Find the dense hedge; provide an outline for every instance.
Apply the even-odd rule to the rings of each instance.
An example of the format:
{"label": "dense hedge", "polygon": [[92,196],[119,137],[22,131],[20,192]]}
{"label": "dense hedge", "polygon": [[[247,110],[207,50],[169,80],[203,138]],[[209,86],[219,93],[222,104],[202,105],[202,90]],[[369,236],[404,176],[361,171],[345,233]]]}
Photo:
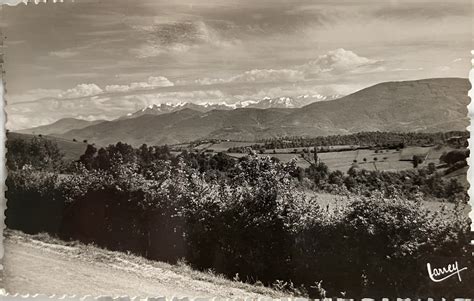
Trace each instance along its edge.
{"label": "dense hedge", "polygon": [[[468,221],[461,212],[429,212],[420,203],[396,198],[388,199],[373,193],[371,197],[353,197],[353,201],[346,206],[332,210],[320,208],[317,201],[297,189],[293,175],[297,167],[292,163],[281,163],[268,158],[248,157],[235,164],[226,177],[207,177],[181,160],[176,162],[157,160],[148,164],[146,168],[136,163],[110,162],[109,169],[87,169],[80,165],[72,175],[60,175],[25,169],[10,172],[8,179],[8,198],[7,223],[9,227],[32,232],[48,231],[65,239],[76,239],[112,249],[132,251],[153,259],[175,261],[182,257],[198,269],[212,269],[229,277],[251,282],[260,281],[269,285],[278,280],[292,283],[311,296],[320,296],[325,289],[328,296],[342,296],[341,292],[351,296],[419,296],[432,297],[452,282],[433,287],[426,278],[426,256],[466,256]],[[34,211],[51,202],[55,204],[53,210]],[[29,221],[30,216],[37,216],[34,226]],[[463,283],[468,283],[474,278],[465,278]],[[473,294],[464,287],[465,293]]]}

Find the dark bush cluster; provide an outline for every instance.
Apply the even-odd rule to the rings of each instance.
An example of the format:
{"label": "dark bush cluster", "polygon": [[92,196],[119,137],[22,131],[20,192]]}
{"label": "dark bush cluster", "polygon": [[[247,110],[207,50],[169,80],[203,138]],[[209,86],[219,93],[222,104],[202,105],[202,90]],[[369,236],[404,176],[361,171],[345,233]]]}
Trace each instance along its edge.
{"label": "dark bush cluster", "polygon": [[[359,168],[355,166],[350,168],[346,175],[340,171],[330,171],[323,162],[319,162],[305,169],[299,168],[296,174],[302,185],[314,190],[340,194],[355,194],[365,196],[370,196],[376,193],[381,193],[386,197],[394,197],[399,196],[411,200],[420,199],[442,199],[451,202],[456,202],[467,203],[468,199],[466,188],[459,183],[456,179],[446,179],[441,176],[445,174],[437,171],[432,165],[422,168],[394,172],[388,171],[371,171]],[[457,166],[458,165],[452,167],[453,171],[461,167]],[[307,183],[305,179],[311,180]]]}
{"label": "dark bush cluster", "polygon": [[[89,148],[73,171],[67,174],[30,167],[11,171],[7,180],[8,190],[7,226],[30,233],[46,231],[67,240],[72,239],[94,244],[114,250],[130,251],[151,259],[175,262],[183,258],[197,269],[211,269],[219,273],[253,283],[259,281],[265,284],[288,283],[299,291],[312,297],[329,296],[338,297],[347,296],[398,297],[403,296],[432,297],[436,295],[446,297],[445,285],[431,286],[426,278],[426,257],[431,256],[465,257],[469,255],[467,248],[469,225],[466,215],[457,209],[429,212],[421,203],[396,196],[387,197],[377,192],[384,190],[383,182],[405,185],[395,174],[379,174],[353,169],[348,177],[339,172],[329,172],[323,164],[315,164],[310,172],[311,177],[321,185],[347,185],[348,178],[372,191],[368,196],[353,196],[348,204],[329,209],[320,207],[318,200],[299,189],[298,170],[294,162],[282,163],[267,157],[248,156],[232,163],[221,155],[205,164],[200,154],[186,154],[168,157],[167,150],[144,147],[136,149],[121,144],[98,151]],[[209,176],[206,167],[211,165],[226,172],[224,176]],[[100,166],[99,156],[109,158],[107,166]],[[463,295],[472,293],[465,287],[464,292],[456,290]],[[464,283],[474,280],[467,275]]]}

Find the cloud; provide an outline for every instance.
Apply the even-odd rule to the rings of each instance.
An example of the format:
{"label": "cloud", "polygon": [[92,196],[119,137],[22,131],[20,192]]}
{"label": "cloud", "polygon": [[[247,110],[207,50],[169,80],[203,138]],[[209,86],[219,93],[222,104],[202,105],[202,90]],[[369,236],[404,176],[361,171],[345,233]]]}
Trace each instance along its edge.
{"label": "cloud", "polygon": [[77,98],[91,96],[103,93],[103,91],[100,87],[95,84],[80,84],[75,87],[62,92],[59,94],[59,98]]}
{"label": "cloud", "polygon": [[469,1],[457,1],[443,2],[439,1],[426,3],[413,1],[409,1],[401,5],[390,5],[377,9],[372,12],[373,16],[380,18],[401,20],[426,19],[433,19],[439,21],[441,18],[466,16],[471,17],[472,3]]}
{"label": "cloud", "polygon": [[176,54],[188,52],[193,49],[197,49],[204,46],[219,47],[230,47],[239,41],[235,40],[226,40],[214,29],[202,21],[180,21],[182,22],[160,23],[156,23],[149,25],[131,26],[135,29],[146,33],[148,37],[147,41],[139,46],[130,50],[130,52],[139,58],[146,58],[159,56],[165,54]]}
{"label": "cloud", "polygon": [[421,71],[425,69],[423,67],[419,67],[417,68],[396,68],[389,70],[393,72],[412,71]]}
{"label": "cloud", "polygon": [[[359,74],[385,71],[385,67],[382,65],[382,61],[372,59],[358,55],[352,51],[341,48],[327,52],[316,59],[308,62],[302,65],[294,66],[284,69],[254,69],[226,78],[204,78],[193,80],[194,84],[209,85],[223,83],[252,83],[275,82],[297,82],[317,77],[329,75],[338,75],[346,73],[357,73]],[[183,81],[178,83],[187,83]]]}
{"label": "cloud", "polygon": [[247,71],[243,73],[233,77],[228,80],[231,82],[277,82],[281,81],[292,82],[304,80],[304,74],[301,70],[283,69],[252,69],[254,70]]}
{"label": "cloud", "polygon": [[214,89],[210,90],[176,91],[154,93],[150,92],[145,94],[139,92],[135,95],[125,94],[120,94],[110,97],[105,94],[76,98],[49,98],[39,101],[18,103],[7,106],[7,112],[9,116],[14,116],[14,118],[8,118],[7,128],[12,130],[25,128],[29,128],[54,122],[62,118],[71,117],[77,118],[86,116],[87,119],[113,119],[131,112],[137,111],[151,104],[187,102],[201,103],[208,102],[218,102],[233,97],[219,90]]}
{"label": "cloud", "polygon": [[174,83],[170,81],[170,80],[163,76],[153,77],[155,76],[150,76],[146,82],[134,82],[128,85],[107,85],[104,89],[108,92],[126,92],[140,90],[145,89],[149,89],[161,87],[167,87],[174,86]]}
{"label": "cloud", "polygon": [[39,99],[50,97],[58,97],[60,93],[64,92],[63,91],[59,89],[33,89],[21,94],[12,95],[8,94],[6,98],[9,104],[14,103],[24,102],[28,102]]}
{"label": "cloud", "polygon": [[352,51],[340,48],[335,50],[330,51],[324,55],[320,55],[316,60],[311,61],[301,67],[303,68],[307,74],[316,74],[327,73],[338,74],[350,72],[365,71],[369,71],[375,67],[380,67],[380,61],[357,55],[357,54]]}
{"label": "cloud", "polygon": [[48,54],[51,56],[62,58],[68,58],[73,57],[79,54],[79,52],[67,50],[62,50],[58,51],[53,51]]}

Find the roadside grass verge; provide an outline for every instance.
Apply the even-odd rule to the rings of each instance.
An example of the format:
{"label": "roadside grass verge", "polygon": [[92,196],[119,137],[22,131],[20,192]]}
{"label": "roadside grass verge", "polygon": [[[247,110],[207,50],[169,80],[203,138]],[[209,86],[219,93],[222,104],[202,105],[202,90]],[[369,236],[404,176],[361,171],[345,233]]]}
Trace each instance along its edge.
{"label": "roadside grass verge", "polygon": [[92,244],[84,244],[78,241],[64,241],[47,233],[27,234],[17,230],[5,229],[4,234],[5,239],[17,243],[23,243],[55,253],[63,255],[67,255],[78,260],[116,266],[120,266],[121,270],[132,271],[137,271],[146,274],[157,270],[164,270],[173,272],[183,277],[186,277],[192,280],[207,282],[219,286],[243,290],[247,292],[261,295],[267,297],[278,298],[285,297],[304,296],[298,290],[293,287],[291,283],[283,283],[276,280],[274,288],[266,287],[258,281],[252,284],[240,280],[237,274],[232,281],[223,275],[217,273],[212,270],[203,271],[195,270],[183,260],[179,260],[177,264],[170,264],[163,262],[150,260],[140,256],[127,252],[112,251],[100,248]]}

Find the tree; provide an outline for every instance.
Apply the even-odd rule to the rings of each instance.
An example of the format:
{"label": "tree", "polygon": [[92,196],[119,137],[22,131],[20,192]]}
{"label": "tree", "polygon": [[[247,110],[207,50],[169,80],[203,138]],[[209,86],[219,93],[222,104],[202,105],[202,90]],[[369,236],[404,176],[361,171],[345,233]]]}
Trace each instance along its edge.
{"label": "tree", "polygon": [[428,165],[428,174],[432,174],[436,171],[436,167],[435,163],[431,162]]}
{"label": "tree", "polygon": [[55,170],[62,166],[63,162],[63,154],[60,150],[56,142],[47,139],[36,137],[29,139],[8,139],[6,143],[8,151],[6,155],[7,159],[7,167],[11,170],[15,170],[24,168],[27,165],[37,169]]}
{"label": "tree", "polygon": [[323,162],[318,162],[320,163],[310,165],[306,172],[309,178],[313,180],[316,185],[319,185],[327,179],[329,174],[329,169],[327,165]]}
{"label": "tree", "polygon": [[440,161],[445,163],[449,165],[452,165],[460,161],[466,161],[467,157],[469,157],[469,150],[455,150],[445,153],[443,153],[440,158]]}
{"label": "tree", "polygon": [[344,175],[341,171],[337,170],[335,171],[334,171],[329,174],[328,181],[330,184],[341,185],[344,183]]}
{"label": "tree", "polygon": [[97,152],[97,150],[94,146],[89,144],[86,149],[85,153],[80,157],[79,162],[83,164],[86,169],[90,170],[94,168],[94,158]]}
{"label": "tree", "polygon": [[313,152],[314,150],[313,155],[314,153],[313,158],[315,163],[319,162],[318,161],[318,158],[317,147],[314,147]]}
{"label": "tree", "polygon": [[421,164],[423,161],[423,157],[419,155],[413,155],[412,161],[414,169],[415,168],[417,168],[419,164]]}

